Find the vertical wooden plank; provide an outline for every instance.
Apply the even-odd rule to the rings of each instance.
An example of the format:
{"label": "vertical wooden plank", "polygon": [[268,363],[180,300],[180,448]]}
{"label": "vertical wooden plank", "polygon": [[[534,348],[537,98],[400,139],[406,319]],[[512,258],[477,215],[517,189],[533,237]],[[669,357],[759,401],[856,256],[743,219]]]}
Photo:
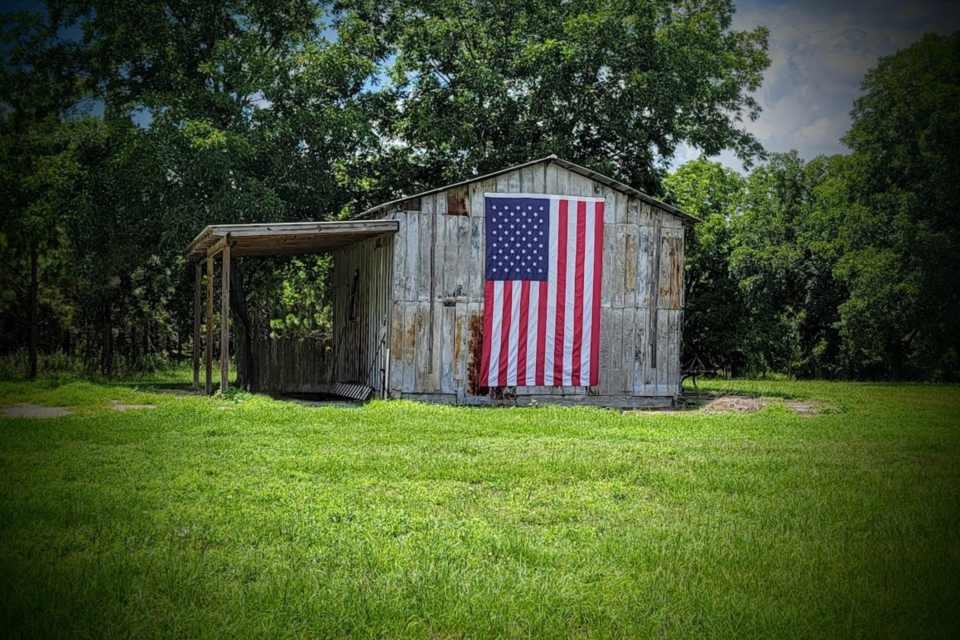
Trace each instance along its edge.
{"label": "vertical wooden plank", "polygon": [[544,162],[531,168],[532,176],[532,180],[530,186],[528,188],[530,193],[536,193],[540,194],[545,193],[547,168],[548,163]]}
{"label": "vertical wooden plank", "polygon": [[392,237],[393,253],[393,266],[391,296],[395,300],[401,300],[405,299],[406,289],[406,280],[408,271],[407,260],[407,243],[406,214],[395,214],[399,224],[398,232]]}
{"label": "vertical wooden plank", "polygon": [[456,393],[454,368],[456,364],[454,359],[456,354],[456,307],[451,305],[441,307],[441,313],[437,316],[441,334],[439,354],[440,355],[439,390],[443,393]]}
{"label": "vertical wooden plank", "polygon": [[520,171],[512,171],[503,176],[506,180],[506,193],[520,193],[521,191]]}
{"label": "vertical wooden plank", "polygon": [[557,167],[556,185],[556,189],[555,193],[559,195],[574,195],[575,193],[572,189],[571,178],[574,174],[567,170],[561,167]]}
{"label": "vertical wooden plank", "polygon": [[627,196],[612,189],[608,189],[615,199],[615,216],[618,224],[628,224],[630,223],[627,211]]}
{"label": "vertical wooden plank", "polygon": [[213,301],[214,279],[214,260],[212,256],[208,256],[207,261],[207,284],[206,307],[206,348],[205,371],[205,391],[207,395],[212,395],[213,391],[212,373],[213,347]]}
{"label": "vertical wooden plank", "polygon": [[468,192],[468,212],[470,217],[479,217],[484,215],[484,182],[477,181],[470,184]]}
{"label": "vertical wooden plank", "polygon": [[519,175],[518,193],[536,193],[534,186],[534,176],[537,166],[528,166],[530,167],[525,167],[517,172]]}
{"label": "vertical wooden plank", "polygon": [[436,245],[432,242],[435,229],[434,223],[433,202],[436,196],[429,196],[422,199],[424,213],[418,214],[419,222],[419,264],[417,282],[417,294],[415,299],[419,301],[425,301],[430,299],[430,288],[433,281],[433,275],[431,258]]}
{"label": "vertical wooden plank", "polygon": [[192,389],[199,390],[200,360],[200,353],[202,345],[201,340],[202,289],[202,266],[199,261],[195,266],[194,316],[193,331],[193,380]]}
{"label": "vertical wooden plank", "polygon": [[635,309],[634,320],[634,348],[632,356],[634,372],[633,375],[633,391],[634,395],[641,396],[648,395],[645,381],[647,360],[645,348],[646,347],[647,309]]}
{"label": "vertical wooden plank", "polygon": [[470,225],[469,252],[466,267],[468,271],[468,277],[466,291],[468,302],[482,302],[484,294],[484,271],[485,267],[484,246],[484,218],[479,216],[470,219]]}
{"label": "vertical wooden plank", "polygon": [[613,251],[612,262],[613,272],[616,276],[612,290],[610,294],[610,305],[616,308],[623,308],[625,299],[625,278],[626,268],[625,261],[626,229],[625,225],[619,224],[615,224],[615,242],[613,246]]}
{"label": "vertical wooden plank", "polygon": [[620,194],[621,199],[625,202],[625,223],[640,226],[639,200],[633,197],[626,196],[625,194]]}
{"label": "vertical wooden plank", "polygon": [[566,195],[559,190],[559,176],[561,171],[566,171],[552,162],[547,164],[545,179],[545,193],[559,195]]}
{"label": "vertical wooden plank", "polygon": [[669,395],[677,395],[679,392],[679,385],[680,377],[679,373],[680,355],[680,320],[682,311],[676,310],[671,310],[666,312],[668,315],[668,324],[667,329],[668,333],[667,350],[668,369],[666,385],[666,393]]}
{"label": "vertical wooden plank", "polygon": [[226,244],[221,254],[222,270],[221,287],[222,291],[221,310],[220,362],[221,374],[221,392],[227,391],[229,387],[229,339],[230,333],[229,329],[230,309],[230,281],[231,259],[230,236],[229,232],[226,236]]}
{"label": "vertical wooden plank", "polygon": [[640,226],[638,229],[638,244],[636,269],[637,283],[637,306],[643,308],[650,308],[650,283],[652,264],[651,239],[653,230],[651,226]]}
{"label": "vertical wooden plank", "polygon": [[636,308],[629,307],[622,310],[622,340],[619,350],[621,354],[622,362],[621,368],[622,376],[619,389],[622,394],[629,395],[633,393],[635,368],[634,363],[634,355],[635,351],[634,340]]}
{"label": "vertical wooden plank", "polygon": [[443,341],[442,324],[444,307],[439,301],[431,301],[428,317],[428,327],[430,347],[430,362],[427,383],[428,393],[439,393],[442,362],[442,345]]}
{"label": "vertical wooden plank", "polygon": [[668,386],[669,363],[668,354],[668,342],[669,334],[668,311],[658,309],[656,311],[658,332],[656,345],[657,353],[657,367],[656,378],[657,394],[662,396],[669,395]]}
{"label": "vertical wooden plank", "polygon": [[608,307],[601,307],[600,312],[600,347],[598,391],[600,395],[610,395],[613,384],[613,372],[610,363],[612,357],[611,353],[616,346],[613,340],[613,310]]}
{"label": "vertical wooden plank", "polygon": [[624,374],[623,373],[623,347],[622,343],[623,333],[623,310],[620,308],[611,308],[608,312],[611,318],[611,334],[610,357],[608,362],[608,366],[611,371],[609,392],[613,395],[618,395],[624,392],[623,385]]}
{"label": "vertical wooden plank", "polygon": [[460,256],[459,230],[461,221],[465,219],[458,216],[443,216],[441,225],[442,235],[438,232],[438,237],[441,238],[438,250],[442,250],[442,281],[443,285],[440,292],[440,298],[461,296],[462,284],[458,291],[458,281],[462,276]]}
{"label": "vertical wooden plank", "polygon": [[479,397],[479,372],[482,343],[482,335],[476,334],[475,330],[482,326],[483,303],[482,295],[479,299],[470,301],[466,307],[466,314],[464,330],[464,337],[465,347],[462,353],[465,369],[465,391],[464,396],[467,402],[476,405],[476,401],[470,399]]}
{"label": "vertical wooden plank", "polygon": [[622,273],[617,272],[615,268],[615,252],[617,225],[604,223],[603,228],[602,278],[601,285],[601,307],[612,307],[615,291],[622,286]]}
{"label": "vertical wooden plank", "polygon": [[636,308],[638,295],[637,296],[638,283],[637,278],[638,226],[631,224],[623,225],[625,237],[623,260],[624,281],[623,304],[624,308]]}
{"label": "vertical wooden plank", "polygon": [[401,391],[405,394],[414,393],[416,389],[416,337],[417,315],[420,303],[409,301],[403,302],[404,312],[403,339],[403,371]]}
{"label": "vertical wooden plank", "polygon": [[660,329],[659,318],[659,281],[661,237],[661,230],[657,220],[651,232],[651,239],[652,259],[650,271],[650,318],[651,322],[649,338],[651,343],[651,367],[656,370],[659,366],[659,360],[662,354],[657,347]]}
{"label": "vertical wooden plank", "polygon": [[457,217],[454,232],[454,241],[456,245],[456,261],[454,285],[454,295],[458,298],[465,296],[467,291],[471,270],[477,268],[478,260],[473,255],[471,249],[471,236],[472,220],[468,217]]}
{"label": "vertical wooden plank", "polygon": [[429,343],[432,339],[432,328],[428,324],[431,303],[427,301],[417,302],[415,324],[415,362],[416,370],[414,390],[419,393],[428,392],[430,372],[433,355],[429,347]]}
{"label": "vertical wooden plank", "polygon": [[407,213],[404,226],[407,235],[405,268],[406,278],[406,290],[403,297],[405,301],[417,301],[418,292],[420,257],[420,227],[421,213]]}

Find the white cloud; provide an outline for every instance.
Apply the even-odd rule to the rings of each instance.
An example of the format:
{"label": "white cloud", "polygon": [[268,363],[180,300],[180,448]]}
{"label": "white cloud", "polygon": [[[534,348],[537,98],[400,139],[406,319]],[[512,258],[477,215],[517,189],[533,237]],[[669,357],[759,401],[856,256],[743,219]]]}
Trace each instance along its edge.
{"label": "white cloud", "polygon": [[[846,152],[839,139],[850,125],[849,115],[853,102],[860,94],[860,82],[868,70],[876,66],[877,60],[915,42],[928,32],[951,33],[960,26],[960,3],[940,2],[905,3],[888,0],[810,0],[806,1],[744,0],[738,3],[732,28],[751,29],[763,24],[770,29],[769,52],[771,63],[764,75],[764,83],[755,95],[763,110],[758,121],[744,123],[745,128],[756,136],[768,151],[781,152],[796,149],[805,160],[820,155]],[[726,165],[742,171],[742,164],[729,152],[717,158]],[[693,149],[684,149],[684,161],[700,155]]]}

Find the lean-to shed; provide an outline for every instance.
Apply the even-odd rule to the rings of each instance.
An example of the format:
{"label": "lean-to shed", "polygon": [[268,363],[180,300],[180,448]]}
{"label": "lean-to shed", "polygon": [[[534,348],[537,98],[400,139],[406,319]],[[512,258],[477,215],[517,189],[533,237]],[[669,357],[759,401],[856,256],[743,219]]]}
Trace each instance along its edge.
{"label": "lean-to shed", "polygon": [[[232,225],[206,228],[188,249],[188,257],[208,259],[208,271],[224,247],[231,247],[234,256],[327,251],[333,253],[333,350],[335,354],[323,384],[359,382],[384,397],[467,405],[553,403],[621,407],[667,406],[680,392],[681,331],[684,301],[684,230],[699,220],[610,178],[553,156],[377,206],[347,223],[301,223],[297,225]],[[485,261],[485,194],[544,194],[603,199],[602,273],[599,310],[599,380],[596,386],[547,386],[485,387],[480,377],[484,327]],[[212,284],[208,290],[208,308],[212,303]]]}

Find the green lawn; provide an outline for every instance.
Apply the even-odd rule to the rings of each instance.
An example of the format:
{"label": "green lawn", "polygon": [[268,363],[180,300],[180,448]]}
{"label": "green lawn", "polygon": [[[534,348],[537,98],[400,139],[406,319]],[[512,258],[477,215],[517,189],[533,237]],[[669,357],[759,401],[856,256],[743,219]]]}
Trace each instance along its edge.
{"label": "green lawn", "polygon": [[[594,409],[467,409],[374,402],[362,408],[309,408],[241,394],[226,400],[153,394],[123,386],[49,381],[0,384],[0,404],[24,401],[75,408],[76,415],[53,419],[0,419],[0,637],[129,638],[507,637],[794,638],[958,637],[960,626],[960,387],[780,382],[701,383],[701,388],[827,401],[835,410],[816,417],[800,417],[777,403],[755,414],[629,415]],[[111,401],[157,404],[156,409],[120,413],[106,409]]]}

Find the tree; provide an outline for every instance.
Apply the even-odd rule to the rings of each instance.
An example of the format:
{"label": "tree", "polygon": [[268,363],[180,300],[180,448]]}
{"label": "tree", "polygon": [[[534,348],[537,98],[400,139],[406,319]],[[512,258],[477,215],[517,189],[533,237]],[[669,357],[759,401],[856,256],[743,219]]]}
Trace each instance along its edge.
{"label": "tree", "polygon": [[[62,215],[66,191],[76,172],[72,141],[74,126],[62,119],[79,97],[76,71],[69,56],[70,47],[58,41],[54,30],[30,13],[0,17],[0,41],[3,47],[0,70],[0,192],[4,195],[0,220],[0,272],[4,285],[0,292],[0,309],[2,324],[14,328],[10,335],[27,336],[28,378],[37,377],[41,327],[52,325],[64,306],[60,291],[53,285],[61,275],[66,253]],[[43,55],[31,57],[30,53],[38,51]]]}
{"label": "tree", "polygon": [[687,230],[685,251],[686,261],[686,299],[683,330],[684,344],[682,360],[686,364],[699,360],[705,367],[722,369],[736,376],[744,371],[749,359],[744,342],[749,326],[747,310],[739,284],[730,269],[730,256],[736,246],[733,223],[742,212],[746,195],[746,181],[735,172],[725,168],[720,163],[701,158],[682,165],[664,180],[664,188],[670,201],[683,210],[701,218],[705,222]]}
{"label": "tree", "polygon": [[863,95],[854,103],[852,127],[843,140],[853,151],[855,167],[849,197],[868,213],[851,219],[846,230],[847,251],[837,270],[852,294],[840,309],[844,346],[851,358],[897,377],[953,379],[960,368],[960,261],[960,224],[956,212],[960,189],[960,33],[949,36],[928,35],[913,45],[881,60],[863,79]]}
{"label": "tree", "polygon": [[[110,0],[72,0],[47,4],[48,35],[75,25],[82,32],[69,63],[83,71],[85,97],[104,103],[103,126],[82,141],[84,176],[78,180],[71,238],[82,250],[90,313],[106,326],[143,286],[130,277],[155,257],[161,262],[150,270],[172,268],[189,240],[207,224],[319,219],[338,216],[356,197],[344,167],[359,151],[372,145],[370,118],[362,94],[374,67],[375,42],[361,35],[330,38],[324,34],[341,18],[330,5],[309,0],[201,2],[171,0],[157,5]],[[232,291],[242,367],[252,364],[249,353],[253,325],[246,308],[245,281],[254,276],[242,259],[235,267]],[[49,38],[26,50],[32,63],[64,68],[64,59],[50,55]],[[189,327],[189,296],[181,295],[170,306],[181,327]],[[182,292],[192,289],[192,276],[180,267]]]}
{"label": "tree", "polygon": [[562,3],[545,0],[387,0],[349,3],[364,26],[396,55],[378,95],[390,109],[378,121],[378,131],[390,143],[377,158],[384,182],[432,186],[554,153],[657,195],[665,168],[681,143],[691,144],[709,155],[731,148],[747,162],[762,150],[757,140],[738,125],[743,118],[756,119],[760,109],[748,92],[755,90],[768,63],[766,28],[744,31],[730,29],[734,7],[728,0],[657,0],[574,0]]}

